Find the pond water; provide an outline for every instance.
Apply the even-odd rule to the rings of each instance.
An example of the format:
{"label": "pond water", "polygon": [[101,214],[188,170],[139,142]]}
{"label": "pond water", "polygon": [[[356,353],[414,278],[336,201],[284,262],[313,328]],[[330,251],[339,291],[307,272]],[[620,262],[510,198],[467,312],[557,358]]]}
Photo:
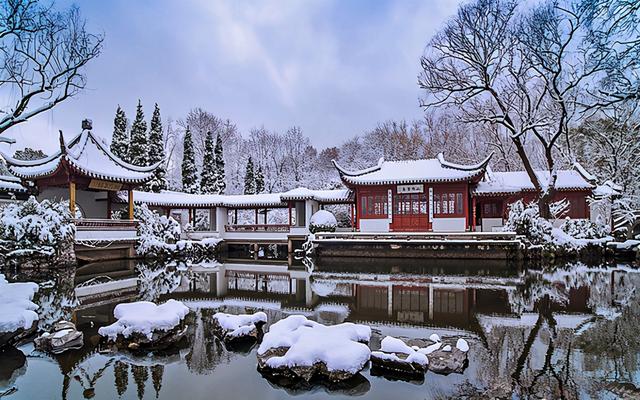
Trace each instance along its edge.
{"label": "pond water", "polygon": [[[578,263],[546,269],[527,268],[490,261],[477,262],[463,261],[354,260],[345,259],[295,266],[276,264],[241,264],[203,265],[179,263],[152,265],[131,261],[98,263],[52,273],[4,271],[10,281],[33,280],[43,284],[36,300],[40,307],[39,329],[46,329],[61,318],[73,320],[84,333],[85,347],[55,356],[36,351],[31,341],[0,353],[0,397],[8,399],[178,399],[224,399],[347,398],[362,396],[373,399],[430,399],[506,397],[511,398],[615,398],[640,395],[639,355],[640,351],[640,305],[636,288],[640,286],[640,271],[627,264],[588,266]],[[464,373],[445,376],[428,372],[423,380],[404,381],[373,375],[368,367],[349,384],[337,386],[315,382],[304,386],[282,387],[262,376],[256,369],[256,347],[230,352],[212,334],[211,316],[218,310],[234,313],[265,310],[271,323],[292,314],[302,314],[325,325],[349,321],[371,325],[374,335],[370,346],[376,347],[386,334],[409,339],[423,339],[436,332],[443,337],[464,337],[470,342],[469,364]],[[118,303],[144,299],[161,302],[171,298],[181,300],[194,311],[188,316],[189,332],[185,341],[172,350],[157,354],[104,353],[97,331],[99,327],[113,322],[113,307]]]}

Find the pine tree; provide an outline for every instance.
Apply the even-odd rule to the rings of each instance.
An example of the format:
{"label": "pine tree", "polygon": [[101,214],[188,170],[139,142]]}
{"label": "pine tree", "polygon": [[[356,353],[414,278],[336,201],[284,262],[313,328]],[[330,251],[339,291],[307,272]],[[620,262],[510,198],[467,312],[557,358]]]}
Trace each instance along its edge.
{"label": "pine tree", "polygon": [[219,134],[218,134],[216,139],[215,154],[216,171],[218,175],[217,180],[217,187],[216,194],[224,194],[226,188],[225,167],[224,157],[223,153],[222,140]]}
{"label": "pine tree", "polygon": [[255,181],[256,193],[260,193],[264,192],[265,189],[264,176],[261,164],[259,165],[255,175]]}
{"label": "pine tree", "polygon": [[209,194],[217,193],[218,183],[217,181],[218,177],[214,142],[212,133],[208,131],[205,141],[205,152],[203,157],[203,161],[201,173],[200,188],[200,193]]}
{"label": "pine tree", "polygon": [[254,172],[253,162],[251,157],[249,157],[246,168],[245,176],[244,181],[244,194],[256,194],[256,182]]}
{"label": "pine tree", "polygon": [[159,107],[156,102],[150,125],[149,138],[149,143],[148,164],[153,165],[160,162],[160,164],[154,171],[153,179],[148,183],[146,187],[148,191],[159,192],[167,187],[166,174],[166,167],[164,162],[165,154],[163,140],[163,130]]}
{"label": "pine tree", "polygon": [[145,166],[149,165],[148,159],[149,151],[149,145],[147,133],[147,125],[144,119],[144,115],[141,103],[139,99],[136,113],[136,117],[132,125],[130,138],[129,155],[129,162],[135,165],[141,166]]}
{"label": "pine tree", "polygon": [[124,111],[118,104],[114,121],[114,127],[110,149],[112,153],[124,161],[128,161],[129,136],[127,130],[127,119]]}
{"label": "pine tree", "polygon": [[188,127],[187,128],[184,138],[183,145],[182,176],[182,181],[183,191],[187,193],[198,193],[198,188],[196,176],[197,171],[195,163],[195,155],[193,145],[192,135]]}

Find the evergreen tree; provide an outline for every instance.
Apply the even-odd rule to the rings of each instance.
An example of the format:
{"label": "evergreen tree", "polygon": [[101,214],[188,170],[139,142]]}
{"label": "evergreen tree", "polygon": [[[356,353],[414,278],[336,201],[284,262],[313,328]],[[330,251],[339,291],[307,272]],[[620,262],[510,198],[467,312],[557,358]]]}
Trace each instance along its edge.
{"label": "evergreen tree", "polygon": [[159,107],[156,102],[150,125],[149,138],[149,143],[148,164],[153,165],[160,162],[160,165],[155,169],[153,178],[147,185],[147,191],[159,192],[167,187],[166,175],[166,168],[164,160],[165,154],[163,140],[163,130]]}
{"label": "evergreen tree", "polygon": [[225,167],[224,157],[223,153],[222,140],[219,134],[217,136],[215,150],[215,160],[217,176],[217,187],[216,194],[224,194],[226,188]]}
{"label": "evergreen tree", "polygon": [[138,166],[145,166],[149,165],[149,161],[148,157],[149,153],[149,145],[147,133],[147,125],[144,119],[144,115],[141,103],[139,99],[136,113],[136,117],[132,125],[130,138],[129,155],[129,162]]}
{"label": "evergreen tree", "polygon": [[182,176],[182,190],[187,193],[198,193],[198,188],[196,176],[197,171],[195,163],[195,155],[193,145],[192,135],[188,127],[187,128],[184,138],[183,145]]}
{"label": "evergreen tree", "polygon": [[124,161],[128,161],[129,136],[127,130],[127,119],[124,111],[118,104],[114,121],[114,127],[110,149],[112,153]]}
{"label": "evergreen tree", "polygon": [[205,152],[203,157],[203,161],[201,173],[200,188],[200,193],[209,194],[217,193],[218,185],[217,181],[218,177],[214,142],[212,133],[208,131],[205,141]]}
{"label": "evergreen tree", "polygon": [[253,162],[251,157],[249,157],[246,168],[245,176],[244,181],[244,194],[256,194],[256,182],[254,172]]}
{"label": "evergreen tree", "polygon": [[263,166],[259,165],[255,175],[255,181],[256,193],[260,193],[264,192],[265,188],[264,183],[264,176],[263,172],[262,167]]}

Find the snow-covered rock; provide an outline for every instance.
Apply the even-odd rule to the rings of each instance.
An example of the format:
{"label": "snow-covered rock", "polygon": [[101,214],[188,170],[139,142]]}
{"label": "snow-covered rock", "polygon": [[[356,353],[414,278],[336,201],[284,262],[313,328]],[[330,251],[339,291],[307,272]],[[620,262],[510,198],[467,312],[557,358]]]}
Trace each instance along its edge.
{"label": "snow-covered rock", "polygon": [[463,352],[465,352],[469,351],[469,346],[466,340],[461,338],[459,338],[456,343],[456,348]]}
{"label": "snow-covered rock", "polygon": [[71,322],[62,320],[54,324],[52,332],[45,332],[34,340],[36,348],[47,351],[49,351],[54,354],[59,354],[68,350],[81,348],[83,345],[83,333],[77,330],[75,325]]}
{"label": "snow-covered rock", "polygon": [[8,283],[5,278],[4,275],[0,274],[0,348],[18,336],[23,336],[33,331],[39,316],[35,311],[39,307],[32,301],[35,294],[38,290],[38,285],[32,282]]}
{"label": "snow-covered rock", "polygon": [[410,347],[401,340],[387,335],[382,341],[380,351],[372,351],[371,356],[372,366],[401,373],[404,373],[412,375],[417,374],[425,374],[429,361],[426,355],[418,350],[421,350],[416,346]]}
{"label": "snow-covered rock", "polygon": [[350,323],[344,323],[332,326],[326,326],[310,320],[301,315],[294,315],[277,322],[271,326],[269,332],[265,335],[257,353],[258,357],[258,369],[264,373],[302,379],[308,382],[315,374],[334,382],[340,381],[353,377],[364,367],[369,360],[371,352],[366,343],[370,340],[371,330],[368,326]]}
{"label": "snow-covered rock", "polygon": [[248,314],[234,315],[219,312],[213,315],[213,325],[214,333],[226,343],[231,344],[237,341],[249,339],[253,340],[257,340],[262,331],[262,327],[267,321],[267,315],[263,312],[257,312],[253,314]]}
{"label": "snow-covered rock", "polygon": [[189,310],[182,302],[171,299],[160,305],[145,301],[118,304],[114,310],[114,317],[118,320],[111,325],[99,328],[98,333],[119,345],[123,344],[133,349],[143,346],[169,345],[181,339],[186,332],[186,327],[182,328],[182,323]]}

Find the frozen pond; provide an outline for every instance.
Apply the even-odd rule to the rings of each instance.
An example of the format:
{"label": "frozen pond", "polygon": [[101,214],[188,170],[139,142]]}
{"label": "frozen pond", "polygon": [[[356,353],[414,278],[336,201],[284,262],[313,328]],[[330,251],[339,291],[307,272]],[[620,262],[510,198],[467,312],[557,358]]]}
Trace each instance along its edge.
{"label": "frozen pond", "polygon": [[[147,265],[132,261],[89,264],[74,271],[60,271],[55,274],[3,271],[9,280],[32,280],[44,284],[35,300],[39,304],[40,328],[46,329],[61,318],[72,319],[84,333],[84,348],[53,356],[35,350],[32,341],[0,353],[0,398],[5,399],[130,399],[223,398],[227,399],[342,398],[361,396],[372,399],[409,398],[414,399],[483,398],[514,392],[514,398],[613,398],[639,395],[640,307],[635,289],[640,285],[640,272],[629,265],[588,266],[575,264],[547,271],[519,268],[489,261],[480,264],[463,261],[324,260],[321,265],[289,266],[280,264],[166,265]],[[213,335],[211,315],[220,310],[230,313],[265,311],[271,323],[289,315],[301,314],[326,325],[349,321],[370,325],[374,333],[370,347],[375,348],[386,334],[408,339],[423,339],[435,332],[442,337],[463,336],[470,342],[469,364],[464,373],[445,376],[427,372],[424,380],[402,381],[373,375],[368,367],[354,381],[338,386],[316,382],[303,386],[282,386],[265,378],[256,369],[256,346],[229,351]],[[97,329],[113,322],[112,310],[117,303],[138,300],[164,301],[171,298],[183,301],[192,311],[187,318],[189,333],[178,348],[158,354],[102,353]]]}

